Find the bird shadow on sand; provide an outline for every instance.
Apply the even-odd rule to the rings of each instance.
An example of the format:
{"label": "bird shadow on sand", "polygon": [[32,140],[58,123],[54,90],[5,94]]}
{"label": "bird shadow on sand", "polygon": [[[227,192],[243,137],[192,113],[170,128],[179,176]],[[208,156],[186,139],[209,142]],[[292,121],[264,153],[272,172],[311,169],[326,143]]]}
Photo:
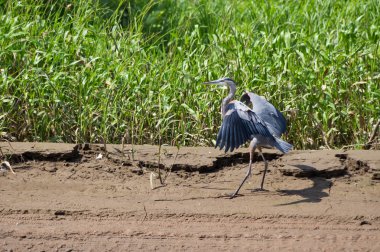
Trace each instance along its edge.
{"label": "bird shadow on sand", "polygon": [[[330,191],[332,184],[332,182],[323,177],[313,176],[317,173],[317,169],[311,166],[305,165],[293,165],[296,167],[312,175],[309,178],[313,183],[311,187],[306,188],[302,189],[290,190],[279,190],[278,192],[282,193],[282,195],[287,195],[292,196],[294,195],[301,196],[303,199],[298,200],[287,203],[279,204],[275,206],[282,206],[298,204],[303,203],[317,203],[322,201],[322,199],[329,196]],[[328,192],[324,191],[328,188]]]}

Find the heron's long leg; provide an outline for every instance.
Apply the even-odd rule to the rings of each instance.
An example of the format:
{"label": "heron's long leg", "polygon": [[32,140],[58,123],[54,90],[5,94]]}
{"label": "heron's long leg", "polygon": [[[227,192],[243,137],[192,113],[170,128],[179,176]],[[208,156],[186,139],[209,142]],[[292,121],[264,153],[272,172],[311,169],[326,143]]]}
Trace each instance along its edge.
{"label": "heron's long leg", "polygon": [[259,153],[265,163],[265,167],[261,183],[261,187],[260,190],[264,190],[263,188],[266,172],[267,172],[268,164],[267,160],[265,159],[263,153],[262,155],[262,151],[260,147],[258,148],[259,152]]}
{"label": "heron's long leg", "polygon": [[247,172],[246,175],[237,189],[231,196],[230,198],[232,199],[233,198],[237,195],[239,191],[245,182],[251,174],[252,167],[252,163],[254,152],[256,148],[257,139],[253,139],[251,142],[249,147],[250,151],[250,156],[249,167]]}

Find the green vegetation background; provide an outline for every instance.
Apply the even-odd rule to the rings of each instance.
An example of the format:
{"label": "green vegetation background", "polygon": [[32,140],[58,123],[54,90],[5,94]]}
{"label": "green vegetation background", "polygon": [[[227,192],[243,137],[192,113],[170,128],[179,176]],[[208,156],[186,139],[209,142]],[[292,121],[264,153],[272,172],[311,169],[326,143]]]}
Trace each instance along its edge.
{"label": "green vegetation background", "polygon": [[212,145],[221,122],[219,103],[227,91],[200,85],[203,81],[228,76],[234,78],[238,84],[238,93],[249,90],[264,96],[282,111],[288,120],[288,134],[284,137],[298,148],[317,148],[321,146],[341,147],[347,145],[358,147],[367,141],[380,113],[380,1],[345,1],[341,0],[313,1],[243,1],[173,0],[151,1],[98,1],[68,0],[60,1],[40,0],[0,1],[0,131],[22,141],[107,142],[120,143],[123,137],[127,143],[141,144]]}

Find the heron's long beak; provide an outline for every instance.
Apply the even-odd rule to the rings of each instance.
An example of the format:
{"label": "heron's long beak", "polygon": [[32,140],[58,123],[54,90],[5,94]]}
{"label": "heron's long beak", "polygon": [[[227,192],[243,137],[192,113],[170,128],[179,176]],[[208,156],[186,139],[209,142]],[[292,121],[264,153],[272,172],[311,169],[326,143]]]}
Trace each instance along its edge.
{"label": "heron's long beak", "polygon": [[219,85],[224,86],[227,84],[221,79],[217,79],[219,80],[215,80],[202,83],[204,84],[209,85],[215,84],[213,85]]}

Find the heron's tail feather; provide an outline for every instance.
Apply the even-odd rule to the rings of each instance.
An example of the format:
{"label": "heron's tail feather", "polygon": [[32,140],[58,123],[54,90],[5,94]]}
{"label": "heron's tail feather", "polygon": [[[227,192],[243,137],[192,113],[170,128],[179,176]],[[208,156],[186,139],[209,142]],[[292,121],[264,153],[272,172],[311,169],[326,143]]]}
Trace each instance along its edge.
{"label": "heron's tail feather", "polygon": [[274,146],[282,152],[284,153],[288,153],[293,147],[293,146],[285,141],[283,141],[283,140],[279,138],[275,138],[275,142]]}

